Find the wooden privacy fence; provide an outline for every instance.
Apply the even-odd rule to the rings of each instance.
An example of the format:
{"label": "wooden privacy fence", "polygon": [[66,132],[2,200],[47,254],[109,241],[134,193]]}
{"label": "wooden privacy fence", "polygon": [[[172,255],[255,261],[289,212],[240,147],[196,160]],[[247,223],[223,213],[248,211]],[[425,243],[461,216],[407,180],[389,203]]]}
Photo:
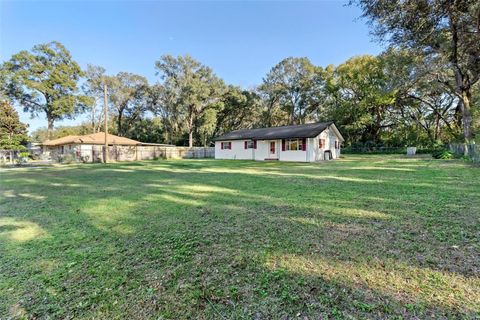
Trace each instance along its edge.
{"label": "wooden privacy fence", "polygon": [[472,161],[476,163],[480,163],[480,146],[475,144],[463,144],[457,143],[459,144],[451,144],[450,143],[449,148],[452,153],[458,154],[465,155],[469,156],[472,160]]}
{"label": "wooden privacy fence", "polygon": [[[181,159],[204,158],[214,158],[215,148],[211,147],[193,147],[157,146],[108,146],[108,156],[110,161],[129,161],[155,159]],[[81,159],[86,162],[103,162],[104,147],[100,145],[94,145],[91,150],[82,150],[81,155]]]}

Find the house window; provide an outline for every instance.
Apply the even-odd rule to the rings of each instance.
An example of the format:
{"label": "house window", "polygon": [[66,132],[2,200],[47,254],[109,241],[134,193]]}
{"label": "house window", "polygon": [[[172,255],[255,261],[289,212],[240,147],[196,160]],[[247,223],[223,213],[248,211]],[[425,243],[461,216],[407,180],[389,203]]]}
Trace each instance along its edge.
{"label": "house window", "polygon": [[305,145],[305,139],[287,139],[285,145],[285,150],[290,151],[302,151],[306,150]]}
{"label": "house window", "polygon": [[298,148],[299,144],[298,139],[294,139],[296,140],[287,140],[286,149],[287,150],[293,151],[294,150],[298,150]]}
{"label": "house window", "polygon": [[231,142],[221,142],[221,149],[223,150],[227,149],[231,149]]}
{"label": "house window", "polygon": [[338,141],[335,141],[335,149],[339,149],[339,145]]}
{"label": "house window", "polygon": [[255,148],[255,144],[253,140],[246,140],[248,141],[244,141],[244,148],[247,149],[253,149]]}
{"label": "house window", "polygon": [[319,139],[319,149],[323,149],[325,146],[325,139]]}

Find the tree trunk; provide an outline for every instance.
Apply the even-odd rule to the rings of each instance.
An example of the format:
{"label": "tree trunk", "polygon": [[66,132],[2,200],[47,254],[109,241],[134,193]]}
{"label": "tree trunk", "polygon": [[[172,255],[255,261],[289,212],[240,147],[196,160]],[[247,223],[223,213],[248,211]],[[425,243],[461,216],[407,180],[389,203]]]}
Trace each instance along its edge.
{"label": "tree trunk", "polygon": [[193,131],[194,130],[190,129],[189,134],[189,146],[190,148],[193,147]]}
{"label": "tree trunk", "polygon": [[462,102],[461,106],[462,110],[462,118],[464,135],[464,139],[467,144],[471,139],[472,135],[471,124],[472,126],[472,117],[470,101],[470,95],[471,97],[469,90],[463,90],[461,94],[462,98]]}
{"label": "tree trunk", "polygon": [[193,115],[191,115],[189,119],[189,146],[190,148],[193,147]]}
{"label": "tree trunk", "polygon": [[[470,106],[470,101],[471,95],[470,90],[472,83],[469,83],[468,77],[465,76],[465,72],[462,72],[458,58],[458,51],[459,41],[457,21],[456,17],[451,14],[449,16],[451,28],[452,38],[452,52],[449,60],[452,63],[456,86],[457,93],[461,101],[462,118],[464,133],[464,140],[467,144],[470,140],[472,135],[471,128],[472,120],[472,116]],[[455,2],[451,3],[455,6]]]}
{"label": "tree trunk", "polygon": [[47,134],[49,141],[52,137],[54,126],[54,118],[49,115],[47,115],[47,123],[48,121]]}
{"label": "tree trunk", "polygon": [[438,140],[440,132],[440,118],[438,114],[437,114],[435,118],[435,122],[434,135],[434,143]]}
{"label": "tree trunk", "polygon": [[120,113],[118,114],[117,123],[117,128],[119,136],[123,136],[122,127],[122,113]]}

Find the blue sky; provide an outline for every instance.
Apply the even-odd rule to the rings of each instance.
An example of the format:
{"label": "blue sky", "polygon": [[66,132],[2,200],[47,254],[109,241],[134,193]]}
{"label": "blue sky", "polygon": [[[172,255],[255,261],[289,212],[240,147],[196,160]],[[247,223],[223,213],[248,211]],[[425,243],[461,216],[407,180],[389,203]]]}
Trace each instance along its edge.
{"label": "blue sky", "polygon": [[[183,55],[188,54],[210,67],[228,83],[250,88],[260,83],[264,75],[279,61],[290,56],[306,56],[316,65],[338,64],[355,55],[364,54],[378,54],[381,50],[380,46],[372,41],[366,22],[359,18],[361,12],[355,7],[346,6],[346,1],[279,1],[245,2],[223,1],[168,2],[154,1],[6,1],[0,0],[0,61],[7,60],[13,54],[24,49],[31,49],[34,45],[55,40],[64,44],[71,52],[75,60],[84,68],[88,63],[104,66],[110,74],[126,71],[140,74],[148,78],[151,83],[156,81],[154,63],[163,54]],[[29,115],[20,111],[21,120],[30,125],[30,131],[47,124],[43,115],[36,119],[31,119]],[[76,120],[57,122],[56,126],[82,122],[84,118],[80,116]]]}

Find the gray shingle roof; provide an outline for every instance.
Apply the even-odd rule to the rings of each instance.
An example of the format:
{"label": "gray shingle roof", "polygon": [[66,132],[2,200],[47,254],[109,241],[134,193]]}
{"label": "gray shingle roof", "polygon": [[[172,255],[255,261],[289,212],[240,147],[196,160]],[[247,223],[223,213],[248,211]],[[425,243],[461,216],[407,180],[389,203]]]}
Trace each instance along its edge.
{"label": "gray shingle roof", "polygon": [[302,138],[311,138],[317,136],[334,122],[331,121],[329,122],[314,123],[308,124],[275,127],[254,129],[246,129],[236,130],[219,136],[214,139],[216,141],[235,140],[252,139],[260,140],[277,139]]}

